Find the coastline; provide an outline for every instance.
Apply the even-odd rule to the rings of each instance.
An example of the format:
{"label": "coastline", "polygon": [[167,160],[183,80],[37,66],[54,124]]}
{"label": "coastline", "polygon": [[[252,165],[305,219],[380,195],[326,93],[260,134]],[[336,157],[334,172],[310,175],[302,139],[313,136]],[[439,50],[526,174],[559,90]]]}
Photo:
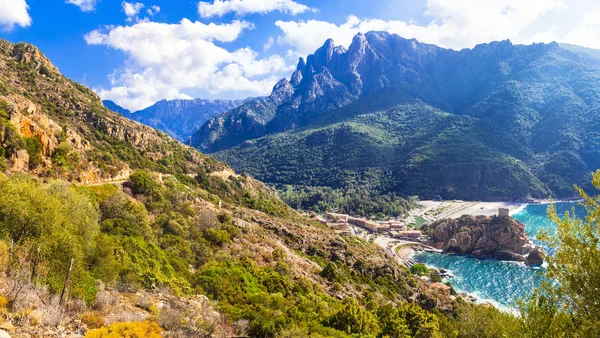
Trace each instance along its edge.
{"label": "coastline", "polygon": [[447,218],[458,218],[464,215],[470,215],[474,216],[481,215],[488,216],[497,215],[499,209],[501,208],[508,209],[511,215],[520,211],[528,205],[528,203],[514,202],[492,202],[470,201],[438,201],[425,200],[419,201],[419,205],[423,207],[418,211],[418,215],[436,219]]}

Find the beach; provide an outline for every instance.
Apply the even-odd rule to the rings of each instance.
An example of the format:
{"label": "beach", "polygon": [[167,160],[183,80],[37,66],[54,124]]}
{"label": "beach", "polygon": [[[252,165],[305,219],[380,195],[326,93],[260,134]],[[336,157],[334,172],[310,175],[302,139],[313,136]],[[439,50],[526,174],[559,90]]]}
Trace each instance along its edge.
{"label": "beach", "polygon": [[418,202],[421,207],[415,214],[426,217],[430,217],[435,219],[450,218],[458,218],[464,215],[482,215],[486,216],[497,215],[499,208],[509,209],[510,214],[514,214],[526,206],[526,203],[508,202],[489,202],[467,201],[439,201],[426,200]]}

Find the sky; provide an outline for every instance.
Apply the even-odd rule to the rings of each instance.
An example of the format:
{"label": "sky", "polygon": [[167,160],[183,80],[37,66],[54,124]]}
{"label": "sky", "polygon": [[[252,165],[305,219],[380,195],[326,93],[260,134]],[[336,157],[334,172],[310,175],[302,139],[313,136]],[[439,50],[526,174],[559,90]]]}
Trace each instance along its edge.
{"label": "sky", "polygon": [[0,37],[15,43],[23,41],[36,45],[59,69],[64,75],[93,89],[104,99],[109,99],[132,111],[142,109],[161,99],[192,98],[240,98],[267,95],[278,80],[291,75],[300,57],[305,57],[323,44],[326,39],[333,38],[335,43],[347,47],[355,34],[372,30],[385,31],[451,49],[473,48],[476,44],[507,39],[518,45],[554,41],[600,49],[600,1],[594,0],[198,0],[141,0],[137,1],[97,0],[0,0]]}

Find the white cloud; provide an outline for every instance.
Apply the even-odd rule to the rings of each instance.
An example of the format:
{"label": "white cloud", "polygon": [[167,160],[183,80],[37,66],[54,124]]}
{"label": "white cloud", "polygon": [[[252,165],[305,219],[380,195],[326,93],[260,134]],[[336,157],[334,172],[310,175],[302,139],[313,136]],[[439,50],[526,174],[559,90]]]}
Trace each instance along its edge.
{"label": "white cloud", "polygon": [[141,10],[144,6],[144,4],[139,2],[133,3],[128,2],[124,1],[122,4],[122,7],[124,12],[127,17],[126,21],[130,22],[134,20],[134,18],[137,22],[137,16]]}
{"label": "white cloud", "polygon": [[186,97],[185,90],[197,90],[211,94],[234,91],[264,95],[270,93],[272,87],[281,76],[287,76],[296,60],[276,55],[261,60],[256,52],[248,47],[230,51],[216,44],[235,41],[245,30],[252,29],[253,25],[247,22],[239,21],[223,24],[192,22],[184,18],[179,24],[171,24],[143,21],[130,26],[118,26],[90,32],[85,37],[86,43],[107,46],[124,52],[129,57],[123,68],[117,70],[110,76],[111,88],[95,88],[101,98],[110,99],[131,110],[144,108],[161,99],[170,99]]}
{"label": "white cloud", "polygon": [[96,5],[99,0],[66,0],[66,3],[72,4],[78,6],[82,11],[87,12],[95,10]]}
{"label": "white cloud", "polygon": [[204,18],[208,18],[216,16],[222,16],[228,13],[234,12],[238,15],[243,15],[255,13],[262,13],[262,14],[274,11],[296,15],[308,11],[315,11],[315,10],[305,5],[296,2],[292,0],[215,0],[211,3],[202,1],[198,2],[198,13]]}
{"label": "white cloud", "polygon": [[16,24],[17,25],[22,27],[26,27],[30,26],[32,21],[28,13],[29,6],[27,4],[25,0],[2,0],[0,3],[0,26],[7,30],[12,30]]}
{"label": "white cloud", "polygon": [[448,48],[460,49],[495,40],[510,39],[517,42],[528,40],[523,35],[530,25],[550,11],[564,9],[567,5],[561,0],[480,0],[476,1],[468,0],[428,0],[425,16],[433,18],[426,24],[419,24],[409,21],[390,21],[375,19],[360,19],[355,16],[349,16],[345,23],[338,25],[324,21],[311,20],[307,21],[277,21],[276,25],[282,30],[282,34],[277,38],[279,43],[293,46],[303,54],[311,53],[323,43],[326,37],[332,37],[337,44],[349,46],[353,36],[360,32],[366,32],[374,30],[386,31],[400,35],[407,38],[415,38],[423,42],[432,43]]}
{"label": "white cloud", "polygon": [[151,16],[153,16],[160,12],[161,8],[160,7],[156,5],[152,5],[151,7],[147,9],[147,14]]}
{"label": "white cloud", "polygon": [[275,39],[273,37],[269,37],[268,41],[263,46],[263,51],[266,52],[274,45],[275,41]]}

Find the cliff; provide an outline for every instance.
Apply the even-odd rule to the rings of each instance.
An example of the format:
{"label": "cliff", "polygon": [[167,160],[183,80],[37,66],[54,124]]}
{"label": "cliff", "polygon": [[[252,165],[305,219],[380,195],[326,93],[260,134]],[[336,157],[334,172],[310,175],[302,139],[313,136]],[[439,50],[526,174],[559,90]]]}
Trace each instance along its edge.
{"label": "cliff", "polygon": [[492,259],[518,261],[526,261],[525,256],[533,250],[523,224],[509,216],[501,217],[493,216],[489,217],[464,215],[458,219],[443,219],[424,226],[421,230],[429,236],[428,244],[442,250],[446,253],[452,253],[472,256],[482,259]]}

